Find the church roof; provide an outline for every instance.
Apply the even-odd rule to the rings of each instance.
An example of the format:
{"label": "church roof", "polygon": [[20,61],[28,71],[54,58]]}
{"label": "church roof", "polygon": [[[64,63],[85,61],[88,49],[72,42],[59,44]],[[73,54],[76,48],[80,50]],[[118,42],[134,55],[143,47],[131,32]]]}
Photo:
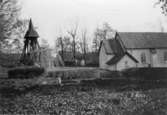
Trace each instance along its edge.
{"label": "church roof", "polygon": [[25,38],[38,38],[39,36],[39,35],[35,29],[34,28],[33,23],[32,25],[32,20],[30,18],[29,27],[25,35]]}
{"label": "church roof", "polygon": [[160,48],[167,48],[167,33],[155,32],[119,32],[118,35],[119,39],[120,38],[126,49],[145,49]]}

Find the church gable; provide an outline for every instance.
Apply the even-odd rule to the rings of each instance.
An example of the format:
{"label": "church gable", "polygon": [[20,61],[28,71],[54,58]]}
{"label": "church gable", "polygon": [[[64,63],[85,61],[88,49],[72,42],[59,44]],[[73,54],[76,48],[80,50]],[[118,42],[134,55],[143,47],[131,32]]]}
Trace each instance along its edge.
{"label": "church gable", "polygon": [[103,40],[102,44],[100,45],[102,45],[101,48],[102,46],[105,50],[106,55],[113,55],[113,57],[108,60],[106,60],[106,64],[108,65],[112,65],[118,63],[125,55],[129,57],[131,59],[136,63],[138,62],[133,56],[129,54],[120,42],[118,38],[114,38],[116,39],[111,39]]}

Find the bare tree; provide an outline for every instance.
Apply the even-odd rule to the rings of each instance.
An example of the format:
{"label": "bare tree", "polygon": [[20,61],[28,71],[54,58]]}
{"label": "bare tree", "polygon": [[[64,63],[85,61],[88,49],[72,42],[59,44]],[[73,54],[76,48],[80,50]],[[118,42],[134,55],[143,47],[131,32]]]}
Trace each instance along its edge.
{"label": "bare tree", "polygon": [[76,58],[76,43],[77,33],[78,27],[78,23],[76,23],[74,28],[73,28],[69,31],[67,31],[70,36],[71,36],[73,40],[73,45],[72,43],[73,48],[72,49],[74,61]]}
{"label": "bare tree", "polygon": [[164,32],[164,27],[161,20],[159,20],[159,24],[160,32]]}
{"label": "bare tree", "polygon": [[99,34],[95,32],[94,35],[92,48],[94,52],[98,52],[99,46],[100,48],[100,43],[102,39],[97,35]]}
{"label": "bare tree", "polygon": [[70,37],[66,36],[63,37],[64,51],[67,51],[72,52],[72,49],[73,45],[72,47],[73,44],[71,40],[70,41]]}
{"label": "bare tree", "polygon": [[86,54],[88,49],[87,38],[87,30],[86,29],[82,31],[82,34],[80,43],[81,53],[82,51],[84,61],[86,62]]}
{"label": "bare tree", "polygon": [[29,20],[24,20],[26,19],[20,20],[18,19],[16,24],[14,26],[13,31],[12,29],[13,35],[11,39],[9,39],[13,42],[11,42],[14,48],[14,51],[15,49],[18,53],[22,53],[21,52],[23,48],[23,42],[24,38],[23,40],[26,30],[27,32],[27,26],[29,22]]}
{"label": "bare tree", "polygon": [[61,51],[63,61],[64,60],[64,56],[63,58],[64,55],[64,52],[69,51],[73,50],[72,49],[72,44],[69,37],[65,36],[63,36],[65,37],[61,36],[57,38],[56,43],[56,47],[55,48]]}
{"label": "bare tree", "polygon": [[64,55],[64,47],[63,38],[62,37],[58,37],[57,39],[57,43],[56,47],[61,49],[62,56],[62,60],[64,60],[63,53]]}
{"label": "bare tree", "polygon": [[94,51],[94,52],[98,52],[100,45],[101,41],[108,38],[112,38],[114,36],[109,33],[114,33],[115,29],[114,31],[108,23],[104,23],[102,28],[96,28],[95,32],[94,33],[93,43],[93,47],[92,47]]}
{"label": "bare tree", "polygon": [[18,4],[18,0],[0,0],[0,46],[1,50],[6,51],[11,48],[12,49],[12,53],[20,53],[22,49],[23,45],[23,37],[25,33],[27,28],[28,20],[23,19],[19,19],[19,17],[21,9],[20,5]]}
{"label": "bare tree", "polygon": [[47,40],[43,38],[41,40],[41,45],[40,46],[44,48],[49,48],[49,44]]}
{"label": "bare tree", "polygon": [[18,5],[18,0],[1,0],[0,3],[0,41],[1,43],[5,41],[7,39],[12,38],[10,37],[14,34],[12,30],[16,27],[14,25],[17,23],[19,14],[20,8]]}

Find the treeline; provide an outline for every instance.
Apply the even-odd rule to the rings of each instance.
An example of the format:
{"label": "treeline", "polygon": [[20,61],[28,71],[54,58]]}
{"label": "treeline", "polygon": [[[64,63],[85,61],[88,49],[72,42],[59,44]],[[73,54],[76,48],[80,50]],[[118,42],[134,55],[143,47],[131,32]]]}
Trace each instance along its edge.
{"label": "treeline", "polygon": [[19,39],[22,38],[23,38],[25,32],[27,28],[27,23],[28,21],[24,19],[21,19],[20,16],[21,6],[19,4],[18,0],[0,0],[0,49],[10,53],[11,52],[14,50],[16,52],[20,52],[22,48],[22,45],[23,39]]}
{"label": "treeline", "polygon": [[[11,52],[15,52],[19,53],[22,51],[23,43],[23,38],[28,25],[28,20],[20,18],[21,5],[20,5],[18,0],[0,0],[0,48],[10,53]],[[82,29],[80,28],[78,23],[75,23],[73,27],[65,32],[66,34],[58,36],[56,39],[55,48],[62,52],[62,53],[68,51],[72,52],[74,58],[76,57],[76,53],[79,52],[83,54],[83,58],[85,58],[86,53],[89,52],[98,52],[101,40],[105,39],[113,34],[114,36],[115,29],[114,31],[108,23],[104,23],[102,27],[97,27],[94,32],[93,36],[91,38],[89,37],[87,29]],[[155,5],[156,3],[161,6],[162,12],[166,14],[167,10],[167,0],[157,0],[157,3],[155,0]],[[93,41],[89,41],[92,39],[93,37]],[[94,43],[89,43],[92,42]]]}
{"label": "treeline", "polygon": [[98,53],[100,45],[100,42],[105,39],[109,38],[114,37],[116,31],[113,29],[111,27],[108,23],[104,23],[102,27],[100,27],[96,28],[94,32],[92,37],[89,36],[88,33],[87,29],[80,30],[79,26],[78,25],[74,26],[75,27],[70,30],[63,33],[66,33],[57,37],[55,43],[55,49],[57,49],[61,54],[65,54],[67,52],[71,52],[73,56],[74,59],[74,61],[77,56],[78,53],[81,53],[84,60],[86,60],[86,58],[87,54],[91,52],[94,53]]}

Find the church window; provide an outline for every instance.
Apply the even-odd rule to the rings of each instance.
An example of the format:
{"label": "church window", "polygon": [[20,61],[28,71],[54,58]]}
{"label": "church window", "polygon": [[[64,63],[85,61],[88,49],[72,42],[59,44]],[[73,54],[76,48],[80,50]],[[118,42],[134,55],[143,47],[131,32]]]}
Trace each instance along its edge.
{"label": "church window", "polygon": [[146,62],[146,57],[145,53],[142,53],[141,56],[141,63],[145,64]]}
{"label": "church window", "polygon": [[167,62],[167,52],[164,52],[164,61]]}

